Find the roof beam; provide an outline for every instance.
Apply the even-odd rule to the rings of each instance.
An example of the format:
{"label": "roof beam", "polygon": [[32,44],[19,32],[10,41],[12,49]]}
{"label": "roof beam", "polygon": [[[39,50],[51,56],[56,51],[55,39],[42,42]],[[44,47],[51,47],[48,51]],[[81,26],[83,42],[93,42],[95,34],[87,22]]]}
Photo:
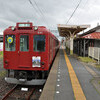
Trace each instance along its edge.
{"label": "roof beam", "polygon": [[[91,26],[90,25],[66,25],[66,24],[58,24],[58,31],[59,31],[59,35],[62,36],[62,32],[64,34],[70,35],[70,36],[75,35],[80,32],[83,31],[84,29],[86,29]],[[63,35],[64,36],[64,35]],[[65,36],[66,36],[66,35]]]}

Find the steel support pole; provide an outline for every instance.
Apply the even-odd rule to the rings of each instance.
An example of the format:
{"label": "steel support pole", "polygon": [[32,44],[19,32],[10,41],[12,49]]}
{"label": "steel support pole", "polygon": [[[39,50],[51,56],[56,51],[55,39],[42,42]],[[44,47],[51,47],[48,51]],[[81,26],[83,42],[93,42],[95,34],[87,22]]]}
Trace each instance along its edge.
{"label": "steel support pole", "polygon": [[82,40],[80,40],[80,56],[82,56]]}
{"label": "steel support pole", "polygon": [[83,55],[85,58],[85,38],[84,41],[84,50],[83,53],[84,51]]}

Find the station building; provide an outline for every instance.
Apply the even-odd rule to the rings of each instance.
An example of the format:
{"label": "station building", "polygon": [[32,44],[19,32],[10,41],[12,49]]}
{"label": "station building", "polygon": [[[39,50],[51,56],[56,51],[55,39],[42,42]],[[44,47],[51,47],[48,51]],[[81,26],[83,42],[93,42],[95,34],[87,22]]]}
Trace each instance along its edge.
{"label": "station building", "polygon": [[89,47],[95,47],[100,48],[100,26],[95,26],[97,27],[93,28],[86,32],[82,34],[77,36],[74,40],[74,53],[78,54],[80,56],[88,56],[89,51]]}
{"label": "station building", "polygon": [[83,31],[89,27],[91,26],[89,25],[66,25],[58,24],[58,28],[59,34],[60,36],[65,37],[65,43],[67,50],[71,51],[70,52],[70,55],[74,55],[72,54],[74,53],[80,56],[85,56],[83,57],[88,56],[94,58],[92,59],[97,59],[98,61],[98,65],[100,62],[100,25],[97,26],[93,28],[86,32],[82,32],[84,33],[80,35],[78,33],[82,31]]}
{"label": "station building", "polygon": [[0,35],[0,51],[3,51],[3,35]]}

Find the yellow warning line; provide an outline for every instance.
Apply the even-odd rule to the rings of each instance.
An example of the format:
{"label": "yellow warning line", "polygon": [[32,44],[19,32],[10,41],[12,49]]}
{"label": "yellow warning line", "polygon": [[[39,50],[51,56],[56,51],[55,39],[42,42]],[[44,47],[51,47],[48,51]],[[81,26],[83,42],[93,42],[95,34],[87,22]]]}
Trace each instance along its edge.
{"label": "yellow warning line", "polygon": [[74,94],[76,100],[86,100],[86,98],[81,87],[77,77],[73,68],[70,62],[64,49],[63,49],[66,62],[68,68],[69,74],[71,81]]}

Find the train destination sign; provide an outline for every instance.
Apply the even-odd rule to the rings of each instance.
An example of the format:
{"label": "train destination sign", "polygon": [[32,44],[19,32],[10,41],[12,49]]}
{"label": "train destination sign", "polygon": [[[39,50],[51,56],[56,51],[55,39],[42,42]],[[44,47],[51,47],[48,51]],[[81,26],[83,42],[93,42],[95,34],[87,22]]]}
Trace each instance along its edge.
{"label": "train destination sign", "polygon": [[30,24],[24,23],[26,24],[21,23],[17,25],[19,26],[17,27],[30,27]]}

